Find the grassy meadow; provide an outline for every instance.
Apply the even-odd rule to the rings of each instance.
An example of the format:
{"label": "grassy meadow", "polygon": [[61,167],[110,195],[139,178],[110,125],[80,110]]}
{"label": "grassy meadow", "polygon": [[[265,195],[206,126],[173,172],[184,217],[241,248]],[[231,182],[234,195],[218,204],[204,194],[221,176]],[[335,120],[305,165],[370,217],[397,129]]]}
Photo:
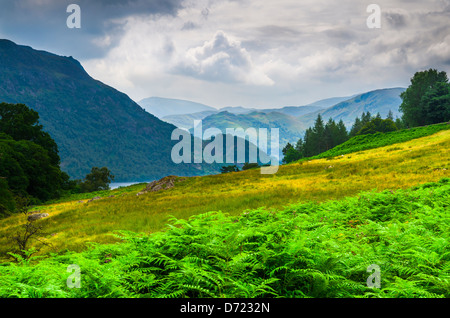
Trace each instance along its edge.
{"label": "grassy meadow", "polygon": [[[99,297],[128,298],[254,298],[258,297],[333,298],[446,298],[450,297],[450,217],[448,203],[450,199],[450,178],[443,178],[439,182],[429,183],[403,190],[390,190],[365,192],[353,197],[319,203],[297,203],[278,210],[260,208],[235,216],[214,212],[191,216],[188,220],[172,218],[166,230],[147,235],[122,231],[115,234],[121,244],[94,244],[81,253],[69,252],[33,260],[25,260],[18,263],[0,264],[0,297],[39,298],[95,298]],[[79,278],[74,278],[68,266],[74,264],[79,268]],[[373,273],[374,264],[378,269],[379,276]]]}
{"label": "grassy meadow", "polygon": [[[273,175],[261,175],[259,169],[211,176],[185,178],[172,189],[137,196],[136,194],[145,188],[145,184],[135,185],[130,187],[96,193],[77,195],[41,206],[32,209],[49,213],[49,217],[39,221],[50,235],[47,240],[51,247],[42,250],[41,254],[60,252],[67,250],[82,252],[89,246],[88,242],[109,243],[120,241],[112,233],[122,230],[149,234],[163,230],[170,218],[187,219],[192,216],[212,211],[220,212],[236,217],[248,210],[253,210],[264,207],[270,211],[281,210],[290,205],[302,202],[324,202],[356,195],[362,191],[376,191],[404,189],[427,182],[436,182],[450,175],[450,136],[449,125],[443,124],[445,128],[430,135],[398,143],[393,143],[373,149],[362,150],[326,158],[302,161],[279,167],[279,171]],[[7,239],[26,221],[22,215],[16,215],[0,221],[0,251],[3,261],[7,260],[7,253],[11,245]],[[89,198],[101,196],[102,199],[88,202]]]}

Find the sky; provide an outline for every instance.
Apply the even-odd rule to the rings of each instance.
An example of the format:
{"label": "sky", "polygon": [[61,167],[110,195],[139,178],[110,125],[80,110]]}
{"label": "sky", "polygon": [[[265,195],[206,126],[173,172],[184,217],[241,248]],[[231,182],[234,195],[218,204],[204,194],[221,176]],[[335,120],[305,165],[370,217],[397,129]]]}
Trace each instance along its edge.
{"label": "sky", "polygon": [[[381,88],[408,87],[415,72],[433,68],[450,73],[450,0],[407,1],[403,0],[345,0],[337,1],[315,0],[102,0],[0,0],[0,37],[41,50],[76,58],[92,77],[125,93],[137,102],[144,98],[155,96],[189,100],[215,107],[238,106],[261,108],[305,105],[324,98],[348,96]],[[67,20],[72,18],[73,11],[66,12],[69,4],[77,4],[80,9],[80,28],[68,28]],[[367,10],[370,4],[376,4],[380,9],[380,28],[368,28],[368,20],[373,22],[374,11]]]}

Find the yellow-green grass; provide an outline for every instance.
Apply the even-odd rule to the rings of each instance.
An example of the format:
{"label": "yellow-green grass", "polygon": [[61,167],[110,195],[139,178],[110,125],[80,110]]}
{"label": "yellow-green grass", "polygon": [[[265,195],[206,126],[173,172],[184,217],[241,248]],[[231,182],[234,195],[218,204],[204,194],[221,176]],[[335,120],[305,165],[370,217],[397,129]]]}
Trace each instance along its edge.
{"label": "yellow-green grass", "polygon": [[[171,189],[137,196],[136,194],[146,186],[143,184],[120,190],[102,193],[103,199],[90,202],[85,199],[80,203],[80,196],[73,200],[55,203],[35,208],[48,213],[49,217],[39,221],[51,235],[47,241],[54,247],[50,250],[45,248],[42,252],[70,250],[79,251],[85,248],[87,242],[109,243],[117,240],[110,234],[118,230],[149,233],[164,229],[169,216],[183,218],[210,211],[221,211],[233,215],[237,215],[248,209],[263,207],[276,209],[300,201],[322,201],[336,199],[354,195],[361,191],[407,188],[421,183],[437,181],[444,177],[450,176],[450,130],[445,130],[430,136],[371,150],[339,156],[332,159],[320,159],[280,166],[278,172],[272,175],[261,175],[259,168],[240,172],[210,176],[186,178]],[[24,222],[24,216],[16,215],[0,221],[0,253],[4,254],[11,245],[6,239]],[[109,198],[112,193],[115,197]]]}

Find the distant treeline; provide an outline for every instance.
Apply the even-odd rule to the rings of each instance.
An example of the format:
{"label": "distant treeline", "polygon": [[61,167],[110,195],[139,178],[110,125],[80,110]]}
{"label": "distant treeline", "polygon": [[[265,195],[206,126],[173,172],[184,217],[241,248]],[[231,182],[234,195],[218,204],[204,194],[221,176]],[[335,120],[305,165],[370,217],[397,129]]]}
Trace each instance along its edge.
{"label": "distant treeline", "polygon": [[331,117],[326,124],[324,123],[320,114],[318,116],[313,127],[308,128],[303,139],[299,139],[295,146],[289,143],[283,148],[282,152],[284,156],[283,163],[289,163],[307,157],[312,157],[331,149],[349,140],[351,137],[379,132],[389,132],[404,128],[401,119],[394,120],[391,111],[386,119],[382,119],[379,113],[374,117],[368,112],[363,112],[360,119],[358,116],[349,132],[341,119],[337,124]]}

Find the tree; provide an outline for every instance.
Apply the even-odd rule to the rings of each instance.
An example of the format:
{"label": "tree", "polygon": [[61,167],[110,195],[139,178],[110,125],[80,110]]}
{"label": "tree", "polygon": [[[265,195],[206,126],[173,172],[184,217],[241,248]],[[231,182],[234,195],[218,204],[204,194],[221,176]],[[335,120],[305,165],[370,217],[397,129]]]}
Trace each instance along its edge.
{"label": "tree", "polygon": [[305,132],[303,144],[303,153],[305,157],[309,157],[312,156],[316,153],[315,134],[312,128],[310,126]]}
{"label": "tree", "polygon": [[393,120],[389,119],[390,118],[385,119],[381,119],[381,118],[382,117],[378,116],[374,118],[369,122],[363,126],[363,128],[356,134],[359,135],[372,134],[378,132],[384,133],[398,130]]}
{"label": "tree", "polygon": [[9,215],[9,213],[14,212],[16,208],[16,204],[12,193],[9,189],[8,184],[5,177],[0,177],[0,218],[4,217]]}
{"label": "tree", "polygon": [[52,160],[49,156],[47,152],[43,147],[28,140],[23,140],[17,141],[6,135],[0,133],[0,152],[2,155],[0,158],[0,176],[6,177],[9,188],[15,195],[30,196],[34,198],[35,203],[40,203],[35,200],[45,201],[59,197],[62,181],[60,167],[52,164]]}
{"label": "tree", "polygon": [[302,138],[300,138],[297,142],[295,146],[295,150],[299,153],[300,158],[303,158],[304,156],[304,146],[305,148],[304,142]]}
{"label": "tree", "polygon": [[35,111],[22,104],[16,104],[0,103],[0,131],[10,136],[15,140],[25,140],[33,142],[41,146],[48,151],[48,154],[51,160],[51,165],[59,165],[60,159],[58,152],[58,148],[56,143],[47,132],[43,131],[43,126],[39,124],[39,114]]}
{"label": "tree", "polygon": [[352,137],[356,136],[356,135],[363,126],[359,117],[356,117],[353,125],[350,131],[349,136]]}
{"label": "tree", "polygon": [[254,168],[258,168],[259,166],[259,164],[257,163],[250,163],[246,162],[246,164],[245,162],[242,168],[243,172],[245,170],[253,169]]}
{"label": "tree", "polygon": [[392,111],[390,109],[387,116],[387,119],[392,119],[390,120],[394,121],[394,116]]}
{"label": "tree", "polygon": [[[300,151],[299,151],[295,148],[294,148],[292,144],[288,143],[283,149],[282,152],[284,157],[283,158],[283,163],[290,163],[298,160],[302,157]],[[299,145],[299,143],[296,144]]]}
{"label": "tree", "polygon": [[325,127],[324,123],[320,114],[318,114],[313,129],[314,134],[313,135],[313,140],[315,144],[315,153],[317,154],[326,151],[327,146],[326,145],[326,141],[324,137]]}
{"label": "tree", "polygon": [[397,117],[395,121],[395,123],[396,127],[400,130],[401,129],[405,129],[406,127],[402,119]]}
{"label": "tree", "polygon": [[450,119],[450,91],[447,74],[444,72],[439,72],[435,69],[431,69],[424,71],[416,72],[411,80],[410,86],[400,95],[402,102],[399,109],[403,114],[403,122],[409,127],[421,126],[446,121]]}
{"label": "tree", "polygon": [[341,144],[345,142],[349,139],[349,135],[346,127],[342,119],[338,122],[337,127],[337,136],[335,136],[335,146]]}
{"label": "tree", "polygon": [[223,166],[220,168],[221,172],[221,173],[238,172],[239,170],[239,168],[235,165],[229,165],[227,166]]}
{"label": "tree", "polygon": [[357,135],[361,129],[373,119],[373,118],[370,112],[368,111],[367,113],[365,112],[364,111],[361,115],[361,119],[358,117],[355,118],[355,121],[350,131],[349,136],[349,137],[353,137]]}
{"label": "tree", "polygon": [[325,126],[322,138],[324,140],[325,146],[325,151],[334,147],[335,141],[335,139],[337,135],[337,131],[338,129],[336,124],[332,118],[330,118]]}
{"label": "tree", "polygon": [[444,122],[450,120],[450,84],[442,82],[437,82],[434,87],[430,88],[425,94],[422,101],[425,112],[427,115],[427,122],[430,124],[434,124]]}
{"label": "tree", "polygon": [[86,175],[84,182],[80,185],[83,192],[91,192],[103,190],[109,190],[109,185],[114,179],[114,175],[112,175],[110,170],[106,167],[99,168],[97,167],[93,167],[90,173]]}
{"label": "tree", "polygon": [[[30,259],[32,255],[40,251],[43,246],[50,246],[51,244],[46,241],[46,236],[50,235],[44,232],[44,227],[40,221],[38,221],[41,217],[40,215],[30,214],[29,210],[30,202],[28,198],[24,197],[18,197],[17,199],[18,211],[23,214],[26,220],[24,224],[20,226],[16,233],[10,236],[10,240],[14,243],[15,247],[9,254],[14,257],[17,261]],[[31,242],[36,240],[38,244],[30,248]]]}
{"label": "tree", "polygon": [[20,196],[26,197],[34,203],[56,198],[61,195],[61,188],[63,181],[63,174],[59,166],[60,160],[56,143],[47,132],[43,131],[43,126],[39,124],[39,116],[37,112],[29,108],[23,104],[16,104],[0,103],[0,154],[0,176],[6,178],[7,184],[10,191],[15,197]]}

